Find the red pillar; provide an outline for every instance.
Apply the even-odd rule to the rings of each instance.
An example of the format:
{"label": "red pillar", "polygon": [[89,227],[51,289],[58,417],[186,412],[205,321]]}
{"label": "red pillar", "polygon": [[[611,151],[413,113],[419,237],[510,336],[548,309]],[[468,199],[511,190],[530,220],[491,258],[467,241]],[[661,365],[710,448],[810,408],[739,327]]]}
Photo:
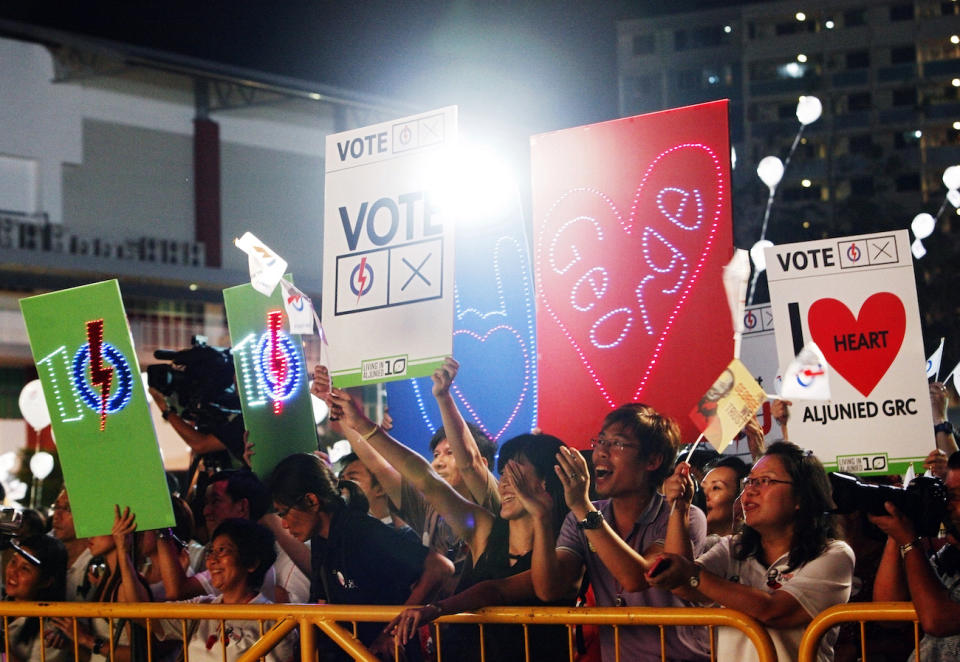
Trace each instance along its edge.
{"label": "red pillar", "polygon": [[219,125],[215,122],[205,118],[196,118],[194,122],[194,186],[195,208],[195,239],[205,245],[206,267],[221,267],[221,219]]}

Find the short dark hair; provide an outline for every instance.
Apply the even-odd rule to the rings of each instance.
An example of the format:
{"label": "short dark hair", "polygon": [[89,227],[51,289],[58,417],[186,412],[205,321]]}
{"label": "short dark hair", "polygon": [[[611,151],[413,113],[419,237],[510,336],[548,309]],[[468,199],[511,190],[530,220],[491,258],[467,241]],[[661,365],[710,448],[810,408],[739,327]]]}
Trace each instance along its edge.
{"label": "short dark hair", "polygon": [[270,505],[270,492],[260,479],[251,471],[245,470],[227,470],[216,473],[210,479],[209,485],[222,481],[227,481],[226,492],[234,502],[244,499],[248,500],[251,521],[257,521],[268,512]]}
{"label": "short dark hair", "polygon": [[738,480],[742,480],[748,476],[752,466],[737,456],[731,455],[722,455],[709,463],[704,467],[705,473],[716,468],[729,468],[733,470]]}
{"label": "short dark hair", "polygon": [[960,451],[954,451],[949,457],[947,463],[947,469],[960,469]]}
{"label": "short dark hair", "polygon": [[223,521],[215,530],[210,538],[211,544],[218,536],[225,535],[238,547],[238,559],[243,568],[254,567],[253,571],[247,576],[247,584],[250,588],[259,590],[267,572],[275,563],[277,556],[274,544],[275,540],[273,533],[265,527],[253,521],[240,518],[230,518]]}
{"label": "short dark hair", "polygon": [[[497,448],[497,444],[479,427],[471,423],[467,422],[467,426],[471,433],[476,443],[481,456],[487,460],[487,466],[491,468],[495,465],[495,459]],[[444,427],[440,426],[436,431],[429,442],[429,446],[431,453],[434,451],[439,443],[446,439],[446,433]]]}
{"label": "short dark hair", "polygon": [[651,406],[641,403],[627,403],[610,412],[604,419],[601,427],[602,431],[611,426],[619,424],[625,433],[637,440],[640,444],[639,458],[644,460],[659,455],[662,459],[660,466],[650,472],[651,489],[656,489],[671,472],[680,446],[680,428],[673,419],[658,412]]}
{"label": "short dark hair", "polygon": [[[268,481],[269,489],[274,501],[286,506],[299,509],[306,494],[311,493],[317,497],[321,510],[330,513],[347,507],[365,512],[369,511],[369,505],[358,485],[350,480],[339,481],[327,464],[313,453],[297,453],[284,458],[274,469]],[[342,496],[341,489],[348,490],[348,499]]]}

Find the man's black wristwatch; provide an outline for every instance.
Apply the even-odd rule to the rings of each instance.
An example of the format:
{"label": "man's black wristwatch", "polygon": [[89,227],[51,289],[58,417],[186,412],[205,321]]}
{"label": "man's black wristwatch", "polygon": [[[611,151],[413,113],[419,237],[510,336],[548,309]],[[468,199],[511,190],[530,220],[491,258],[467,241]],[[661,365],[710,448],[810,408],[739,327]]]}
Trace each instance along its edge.
{"label": "man's black wristwatch", "polygon": [[577,523],[577,527],[581,530],[594,530],[599,529],[602,525],[604,518],[601,512],[597,510],[588,512],[585,518]]}
{"label": "man's black wristwatch", "polygon": [[934,425],[934,430],[936,434],[942,432],[950,434],[954,434],[954,427],[950,421],[945,421]]}

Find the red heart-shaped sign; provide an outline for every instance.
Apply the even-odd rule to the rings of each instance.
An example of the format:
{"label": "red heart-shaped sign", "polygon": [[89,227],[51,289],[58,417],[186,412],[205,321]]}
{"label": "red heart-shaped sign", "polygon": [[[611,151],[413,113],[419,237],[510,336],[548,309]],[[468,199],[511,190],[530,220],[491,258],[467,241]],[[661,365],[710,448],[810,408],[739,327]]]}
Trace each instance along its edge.
{"label": "red heart-shaped sign", "polygon": [[807,316],[808,326],[812,339],[819,347],[830,366],[865,397],[869,395],[887,372],[898,354],[904,338],[906,323],[906,313],[902,302],[895,294],[888,292],[878,292],[865,300],[856,318],[844,302],[831,298],[819,299],[810,306]]}
{"label": "red heart-shaped sign", "polygon": [[686,414],[731,360],[733,330],[720,274],[732,251],[729,194],[727,107],[723,101],[536,136],[532,142],[535,268],[537,286],[538,426],[580,448],[587,445],[612,407],[639,400],[674,418],[691,441],[698,433]]}

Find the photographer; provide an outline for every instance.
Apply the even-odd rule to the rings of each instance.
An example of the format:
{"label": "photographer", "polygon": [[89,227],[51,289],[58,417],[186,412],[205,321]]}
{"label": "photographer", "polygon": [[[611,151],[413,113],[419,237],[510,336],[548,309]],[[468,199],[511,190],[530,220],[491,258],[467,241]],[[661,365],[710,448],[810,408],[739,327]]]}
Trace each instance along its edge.
{"label": "photographer", "polygon": [[874,585],[874,601],[903,601],[912,600],[925,634],[919,645],[919,655],[926,660],[957,659],[960,655],[960,541],[957,526],[960,521],[960,452],[954,452],[948,460],[946,481],[947,497],[947,514],[949,519],[948,544],[930,556],[924,539],[917,536],[913,522],[890,502],[885,503],[888,515],[870,515],[869,519],[886,533],[888,537]]}
{"label": "photographer", "polygon": [[191,347],[179,351],[155,350],[154,357],[172,363],[147,366],[149,391],[159,408],[163,417],[174,429],[198,458],[202,459],[207,472],[238,467],[243,463],[244,443],[244,425],[234,379],[234,366],[230,348],[209,347],[204,336],[193,336]]}

